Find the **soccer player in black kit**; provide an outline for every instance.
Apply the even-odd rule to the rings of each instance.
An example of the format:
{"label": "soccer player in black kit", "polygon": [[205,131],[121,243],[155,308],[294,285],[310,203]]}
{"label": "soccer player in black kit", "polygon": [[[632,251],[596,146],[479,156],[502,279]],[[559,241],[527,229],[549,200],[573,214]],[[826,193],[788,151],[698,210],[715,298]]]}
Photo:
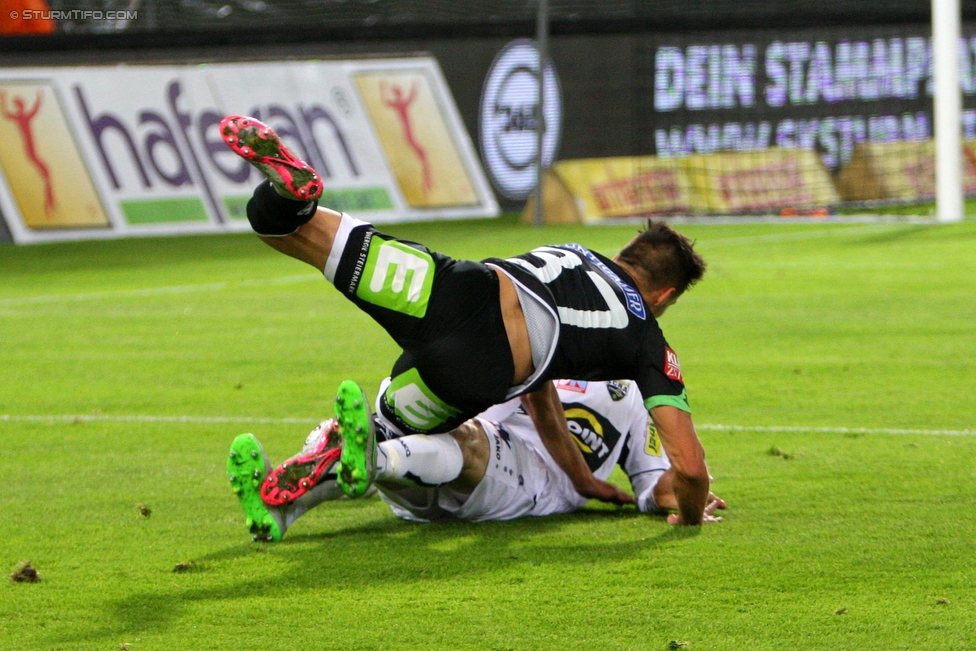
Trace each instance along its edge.
{"label": "soccer player in black kit", "polygon": [[[595,479],[570,435],[552,379],[605,380],[632,379],[637,385],[675,471],[674,487],[679,524],[700,525],[711,484],[701,445],[693,424],[677,356],[668,346],[656,320],[704,273],[705,264],[689,240],[663,223],[650,223],[611,260],[578,244],[542,247],[510,259],[455,260],[419,245],[382,234],[366,223],[316,204],[323,184],[313,169],[292,155],[270,128],[250,117],[228,116],[221,124],[221,134],[228,146],[269,177],[257,187],[246,211],[253,230],[272,248],[318,268],[337,289],[380,324],[403,349],[377,399],[380,434],[388,438],[419,433],[453,455],[448,432],[490,406],[519,396],[549,452],[582,496],[620,504],[634,501],[614,485]],[[338,483],[351,496],[363,495],[372,480],[376,447],[373,418],[362,390],[352,382],[344,382],[336,399],[336,416],[343,441]]]}

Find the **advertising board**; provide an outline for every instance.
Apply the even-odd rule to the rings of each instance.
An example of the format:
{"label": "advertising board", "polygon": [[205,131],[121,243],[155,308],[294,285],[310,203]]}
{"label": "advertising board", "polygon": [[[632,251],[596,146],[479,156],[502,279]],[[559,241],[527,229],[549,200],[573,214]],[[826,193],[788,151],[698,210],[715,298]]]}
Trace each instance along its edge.
{"label": "advertising board", "polygon": [[16,243],[178,233],[248,230],[245,207],[254,186],[264,177],[225,146],[218,132],[221,117],[234,113],[250,115],[272,125],[291,150],[318,169],[326,186],[320,203],[376,223],[410,220],[496,216],[498,207],[438,65],[432,57],[316,61],[7,69],[0,71],[0,135],[8,145],[0,150],[0,206]]}
{"label": "advertising board", "polygon": [[[932,51],[930,27],[908,28],[826,28],[815,30],[742,32],[657,40],[649,50],[649,103],[654,116],[649,150],[661,157],[677,157],[721,151],[757,151],[775,147],[817,150],[825,166],[833,172],[849,163],[859,143],[921,142],[933,137],[932,98]],[[976,138],[976,110],[971,109],[976,87],[976,38],[969,27],[960,42],[959,69],[965,108],[961,126],[967,139]]]}
{"label": "advertising board", "polygon": [[572,198],[562,209],[576,212],[575,221],[594,223],[637,215],[702,214],[776,214],[783,210],[813,210],[836,204],[840,200],[833,182],[814,151],[776,148],[761,152],[724,152],[694,155],[681,158],[662,158],[651,156],[558,161],[552,169],[559,181]]}
{"label": "advertising board", "polygon": [[539,106],[539,54],[535,42],[527,39],[517,39],[502,47],[486,75],[480,103],[479,128],[481,155],[494,186],[503,197],[513,200],[524,200],[534,191],[537,181],[536,162],[539,156],[538,129],[543,125],[542,152],[542,165],[548,168],[556,158],[562,131],[562,100],[558,77],[551,59],[546,62],[542,84],[544,92],[542,112]]}

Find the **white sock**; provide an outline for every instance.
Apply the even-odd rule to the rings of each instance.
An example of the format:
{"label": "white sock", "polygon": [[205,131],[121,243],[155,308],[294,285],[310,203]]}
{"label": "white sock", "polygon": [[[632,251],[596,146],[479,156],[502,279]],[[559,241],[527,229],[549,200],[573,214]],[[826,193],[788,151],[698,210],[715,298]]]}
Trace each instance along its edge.
{"label": "white sock", "polygon": [[378,445],[377,466],[377,479],[415,486],[438,486],[446,484],[458,478],[463,468],[463,454],[459,445],[450,434],[438,434],[434,435],[411,435],[383,442]]}

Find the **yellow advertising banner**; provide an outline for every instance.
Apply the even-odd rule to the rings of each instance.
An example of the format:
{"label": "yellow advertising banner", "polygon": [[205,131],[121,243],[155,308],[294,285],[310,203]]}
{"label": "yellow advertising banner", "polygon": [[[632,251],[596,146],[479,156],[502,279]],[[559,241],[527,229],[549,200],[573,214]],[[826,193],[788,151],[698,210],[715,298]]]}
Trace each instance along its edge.
{"label": "yellow advertising banner", "polygon": [[594,221],[639,215],[700,214],[778,213],[784,210],[813,210],[834,204],[840,200],[832,180],[815,151],[776,148],[752,152],[726,152],[667,159],[650,156],[560,161],[552,168],[575,199],[575,206],[582,221]]}
{"label": "yellow advertising banner", "polygon": [[563,161],[557,162],[553,169],[570,191],[582,205],[583,221],[605,218],[625,217],[640,214],[669,214],[687,212],[690,202],[689,185],[683,170],[674,160],[646,156],[642,157],[586,159]]}
{"label": "yellow advertising banner", "polygon": [[[861,143],[856,146],[851,159],[838,175],[837,184],[844,201],[873,201],[882,200],[913,201],[931,199],[935,196],[935,146],[932,140],[884,143]],[[964,190],[967,195],[976,194],[976,142],[963,143],[963,178]]]}
{"label": "yellow advertising banner", "polygon": [[733,152],[694,155],[679,160],[692,187],[691,212],[717,214],[764,213],[774,214],[784,210],[812,210],[838,203],[840,199],[830,176],[816,151],[797,149],[772,148],[761,151]]}
{"label": "yellow advertising banner", "polygon": [[51,84],[43,82],[0,82],[0,143],[0,164],[5,174],[7,183],[26,226],[32,229],[49,229],[83,227],[107,227],[109,221],[91,177],[72,134],[57,96]]}
{"label": "yellow advertising banner", "polygon": [[360,73],[353,76],[379,140],[406,201],[409,206],[417,208],[476,205],[479,200],[427,76],[423,70],[398,70],[400,71]]}

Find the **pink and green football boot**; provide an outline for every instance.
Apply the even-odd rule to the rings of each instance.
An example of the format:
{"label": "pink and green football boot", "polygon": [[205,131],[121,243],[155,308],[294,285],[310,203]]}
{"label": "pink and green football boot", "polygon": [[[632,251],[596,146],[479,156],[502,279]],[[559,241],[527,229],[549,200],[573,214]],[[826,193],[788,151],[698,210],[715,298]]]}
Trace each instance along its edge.
{"label": "pink and green football boot", "polygon": [[[260,488],[261,499],[266,505],[279,507],[287,505],[304,498],[312,492],[320,493],[322,485],[331,482],[334,487],[336,479],[336,465],[341,454],[342,439],[339,434],[337,421],[333,419],[325,420],[309,434],[301,451],[280,465],[268,474]],[[333,492],[338,496],[341,492],[333,488]]]}
{"label": "pink and green football boot", "polygon": [[309,201],[317,199],[321,196],[323,188],[322,180],[312,167],[291,153],[284,145],[279,137],[270,127],[251,117],[232,115],[224,118],[220,124],[220,133],[226,144],[237,154],[251,163],[263,173],[282,196],[301,201]]}

